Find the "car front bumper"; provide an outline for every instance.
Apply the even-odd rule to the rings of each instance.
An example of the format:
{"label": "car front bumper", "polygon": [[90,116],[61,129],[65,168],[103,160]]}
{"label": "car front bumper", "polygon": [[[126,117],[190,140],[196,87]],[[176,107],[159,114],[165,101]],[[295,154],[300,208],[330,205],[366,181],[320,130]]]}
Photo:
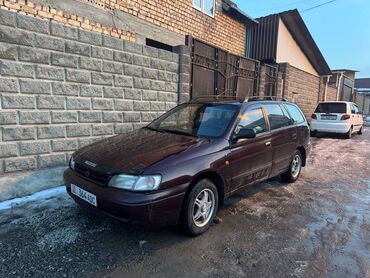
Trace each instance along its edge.
{"label": "car front bumper", "polygon": [[[109,216],[123,221],[145,226],[169,226],[178,224],[181,212],[183,200],[185,195],[186,185],[180,185],[175,188],[151,193],[147,193],[131,192],[114,188],[104,187],[82,178],[70,169],[66,169],[63,177],[67,192],[77,203],[86,208],[103,213]],[[90,204],[71,193],[71,183],[87,191],[92,194],[96,195],[97,199],[97,207]]]}
{"label": "car front bumper", "polygon": [[310,127],[311,131],[315,132],[315,131],[319,132],[338,133],[344,134],[348,132],[350,130],[351,124],[346,122],[332,122],[316,121],[312,121],[310,125]]}

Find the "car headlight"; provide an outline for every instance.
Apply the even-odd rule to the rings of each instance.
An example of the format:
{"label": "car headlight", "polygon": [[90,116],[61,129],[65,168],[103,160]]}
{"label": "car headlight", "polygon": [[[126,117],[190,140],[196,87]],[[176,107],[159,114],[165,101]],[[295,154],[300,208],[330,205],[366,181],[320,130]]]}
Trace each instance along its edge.
{"label": "car headlight", "polygon": [[123,175],[117,175],[112,177],[109,183],[109,186],[112,187],[120,189],[124,189],[134,191],[152,191],[158,189],[159,186],[161,182],[161,177],[162,176],[158,175],[137,176],[121,174]]}
{"label": "car headlight", "polygon": [[73,157],[71,157],[70,160],[69,165],[72,170],[75,170],[75,161]]}

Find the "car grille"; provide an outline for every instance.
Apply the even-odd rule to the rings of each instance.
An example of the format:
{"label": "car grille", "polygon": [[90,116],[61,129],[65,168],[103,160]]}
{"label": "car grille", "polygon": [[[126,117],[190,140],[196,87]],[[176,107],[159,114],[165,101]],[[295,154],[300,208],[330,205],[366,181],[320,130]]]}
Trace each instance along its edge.
{"label": "car grille", "polygon": [[76,162],[74,171],[79,175],[85,178],[86,179],[104,186],[107,186],[109,181],[111,177],[109,174],[104,173],[94,170]]}

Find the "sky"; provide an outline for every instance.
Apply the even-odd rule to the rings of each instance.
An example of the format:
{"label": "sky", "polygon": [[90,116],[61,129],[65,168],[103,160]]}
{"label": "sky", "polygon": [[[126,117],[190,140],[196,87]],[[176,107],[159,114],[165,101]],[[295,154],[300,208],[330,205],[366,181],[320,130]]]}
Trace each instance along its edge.
{"label": "sky", "polygon": [[[302,16],[312,35],[325,58],[331,69],[351,69],[361,71],[355,76],[360,77],[370,77],[370,0],[334,0],[333,2],[317,8],[308,11],[302,12]],[[329,0],[246,0],[233,0],[242,11],[255,18],[279,12],[296,8],[300,11],[311,8],[329,1]]]}

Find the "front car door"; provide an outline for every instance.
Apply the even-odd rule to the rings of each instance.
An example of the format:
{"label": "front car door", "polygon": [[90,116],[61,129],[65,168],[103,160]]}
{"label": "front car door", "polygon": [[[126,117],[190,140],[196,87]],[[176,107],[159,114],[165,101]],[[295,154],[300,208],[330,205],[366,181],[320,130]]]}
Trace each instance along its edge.
{"label": "front car door", "polygon": [[276,176],[286,171],[290,165],[294,152],[297,147],[297,130],[289,116],[285,110],[279,103],[275,103],[262,104],[266,111],[271,131],[272,159],[273,164],[271,173],[270,177]]}
{"label": "front car door", "polygon": [[272,163],[272,154],[271,149],[270,134],[264,111],[261,105],[253,105],[248,107],[240,115],[233,134],[237,134],[242,128],[247,128],[254,129],[257,135],[256,138],[240,140],[236,142],[231,142],[229,158],[232,174],[230,193],[246,185],[263,180],[268,178],[270,174]]}

